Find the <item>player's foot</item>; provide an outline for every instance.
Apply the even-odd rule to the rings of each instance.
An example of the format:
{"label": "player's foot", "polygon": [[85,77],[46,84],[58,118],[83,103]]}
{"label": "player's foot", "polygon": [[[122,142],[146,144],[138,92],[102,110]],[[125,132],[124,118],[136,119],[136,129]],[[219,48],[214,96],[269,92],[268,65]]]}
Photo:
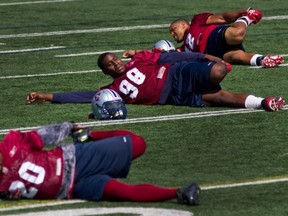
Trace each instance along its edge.
{"label": "player's foot", "polygon": [[279,56],[265,56],[261,61],[261,66],[265,67],[266,68],[272,68],[278,66],[278,65],[283,63],[284,61],[283,57]]}
{"label": "player's foot", "polygon": [[280,97],[268,97],[264,99],[263,98],[261,105],[264,110],[269,111],[277,111],[282,109],[285,104],[285,102],[284,98]]}
{"label": "player's foot", "polygon": [[261,11],[254,9],[250,7],[245,11],[247,12],[243,15],[246,15],[251,21],[252,19],[252,23],[249,25],[256,24],[262,19],[262,15],[263,16]]}
{"label": "player's foot", "polygon": [[181,203],[189,205],[197,205],[200,203],[199,196],[201,190],[198,184],[197,183],[193,183],[185,187],[181,188],[177,190],[177,199],[179,203]]}
{"label": "player's foot", "polygon": [[73,129],[71,131],[71,136],[73,140],[74,143],[83,143],[91,141],[90,132],[90,128],[86,127],[78,127],[76,124]]}

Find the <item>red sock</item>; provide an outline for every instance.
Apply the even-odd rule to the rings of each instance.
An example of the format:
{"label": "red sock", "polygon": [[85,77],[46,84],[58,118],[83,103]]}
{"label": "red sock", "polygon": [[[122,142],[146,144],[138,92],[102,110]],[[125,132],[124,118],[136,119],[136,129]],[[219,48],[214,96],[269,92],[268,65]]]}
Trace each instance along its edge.
{"label": "red sock", "polygon": [[130,185],[111,179],[105,186],[103,194],[103,199],[106,200],[122,201],[145,202],[153,202],[164,201],[174,199],[176,198],[176,193],[177,189],[175,188],[165,188],[157,186],[150,184],[146,184]]}
{"label": "red sock", "polygon": [[134,159],[140,156],[145,153],[146,147],[146,143],[144,139],[140,136],[137,135],[130,131],[126,130],[109,130],[105,131],[92,131],[91,130],[90,135],[93,140],[99,140],[115,136],[124,136],[128,135],[131,137],[132,141],[132,159]]}

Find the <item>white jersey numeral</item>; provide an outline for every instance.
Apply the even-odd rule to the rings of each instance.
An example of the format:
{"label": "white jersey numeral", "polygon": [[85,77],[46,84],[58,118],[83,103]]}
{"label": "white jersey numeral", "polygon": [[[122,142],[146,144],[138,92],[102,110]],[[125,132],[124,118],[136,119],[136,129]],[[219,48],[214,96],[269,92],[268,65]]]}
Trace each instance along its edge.
{"label": "white jersey numeral", "polygon": [[[194,37],[192,37],[192,36],[190,33],[187,35],[186,44],[188,44],[190,50],[187,51],[193,51],[194,47]],[[186,47],[185,48],[186,50]]]}
{"label": "white jersey numeral", "polygon": [[[134,84],[138,85],[139,85],[143,84],[146,78],[147,77],[136,68],[133,68],[126,73],[129,80],[124,79],[120,84],[119,89],[123,94],[128,95],[129,93],[129,97],[134,100],[137,96],[139,92],[137,87]],[[132,85],[131,83],[132,82],[133,83]]]}
{"label": "white jersey numeral", "polygon": [[[18,171],[19,176],[24,180],[37,185],[43,183],[45,176],[46,173],[44,168],[33,163],[29,162],[24,162],[26,163],[23,163]],[[9,191],[12,192],[18,189],[20,190],[22,196],[28,198],[32,198],[37,194],[38,190],[38,189],[32,186],[31,186],[27,189],[22,181],[16,181],[12,182],[9,188]]]}
{"label": "white jersey numeral", "polygon": [[31,183],[38,184],[36,185],[43,183],[43,182],[45,175],[45,171],[43,167],[37,165],[30,162],[26,162],[22,164],[18,172],[21,178]]}
{"label": "white jersey numeral", "polygon": [[23,182],[19,181],[15,181],[13,182],[12,182],[9,188],[9,192],[12,192],[18,189],[20,190],[22,196],[28,198],[32,198],[37,194],[38,190],[37,188],[33,187],[32,186],[28,188],[28,192]]}

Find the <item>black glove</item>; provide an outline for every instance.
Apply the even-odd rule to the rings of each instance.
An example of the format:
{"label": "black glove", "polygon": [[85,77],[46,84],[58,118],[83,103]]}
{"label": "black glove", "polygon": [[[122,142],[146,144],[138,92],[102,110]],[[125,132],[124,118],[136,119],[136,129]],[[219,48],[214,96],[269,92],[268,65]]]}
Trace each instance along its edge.
{"label": "black glove", "polygon": [[81,128],[76,126],[72,129],[71,133],[71,137],[72,137],[74,143],[82,143],[91,141],[91,138],[89,134],[90,130],[90,128]]}

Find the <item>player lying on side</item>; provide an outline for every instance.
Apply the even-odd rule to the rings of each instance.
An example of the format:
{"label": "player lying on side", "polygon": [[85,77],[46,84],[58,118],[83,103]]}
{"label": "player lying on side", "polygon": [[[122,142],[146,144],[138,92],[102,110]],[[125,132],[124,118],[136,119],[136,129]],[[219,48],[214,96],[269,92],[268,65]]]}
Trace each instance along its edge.
{"label": "player lying on side", "polygon": [[[144,154],[146,147],[146,142],[141,136],[137,135],[130,131],[124,130],[91,131],[87,128],[79,128],[71,123],[66,122],[60,124],[48,125],[29,132],[11,131],[6,135],[0,144],[0,193],[1,199],[7,200],[14,199],[57,199],[72,198],[94,201],[120,201],[143,202],[157,202],[176,199],[181,203],[189,205],[194,205],[199,204],[199,197],[200,189],[197,183],[193,183],[183,188],[175,188],[177,187],[165,188],[150,184],[138,184],[132,185],[121,182],[115,178],[126,178],[128,174],[132,160],[137,158]],[[58,144],[70,135],[73,136],[74,144]],[[47,146],[50,147],[56,145],[58,146],[48,150],[42,149]]]}
{"label": "player lying on side", "polygon": [[[284,105],[284,99],[280,97],[271,97],[263,98],[244,93],[234,93],[222,89],[220,83],[232,69],[231,65],[216,57],[206,54],[190,52],[162,52],[158,50],[151,51],[142,51],[133,56],[129,62],[125,64],[120,58],[113,53],[104,53],[99,56],[98,61],[98,65],[103,72],[114,79],[112,83],[100,88],[103,89],[111,89],[117,92],[127,104],[141,104],[145,105],[164,104],[172,104],[182,106],[200,107],[215,106],[256,109],[264,109],[268,111],[276,111],[281,109]],[[83,92],[49,93],[34,92],[30,92],[26,98],[28,103],[32,103],[40,101],[50,101],[54,103],[90,103],[96,91],[87,91]]]}
{"label": "player lying on side", "polygon": [[284,62],[283,57],[279,56],[260,55],[260,54],[246,52],[242,44],[247,34],[247,27],[251,25],[256,24],[262,19],[262,13],[258,10],[250,8],[224,12],[220,14],[206,13],[195,14],[190,23],[184,19],[178,19],[173,21],[170,25],[169,29],[172,36],[178,43],[182,43],[182,46],[178,49],[181,51],[188,51],[206,53],[216,56],[232,64],[256,65],[265,67],[266,68],[270,68],[275,67]]}

